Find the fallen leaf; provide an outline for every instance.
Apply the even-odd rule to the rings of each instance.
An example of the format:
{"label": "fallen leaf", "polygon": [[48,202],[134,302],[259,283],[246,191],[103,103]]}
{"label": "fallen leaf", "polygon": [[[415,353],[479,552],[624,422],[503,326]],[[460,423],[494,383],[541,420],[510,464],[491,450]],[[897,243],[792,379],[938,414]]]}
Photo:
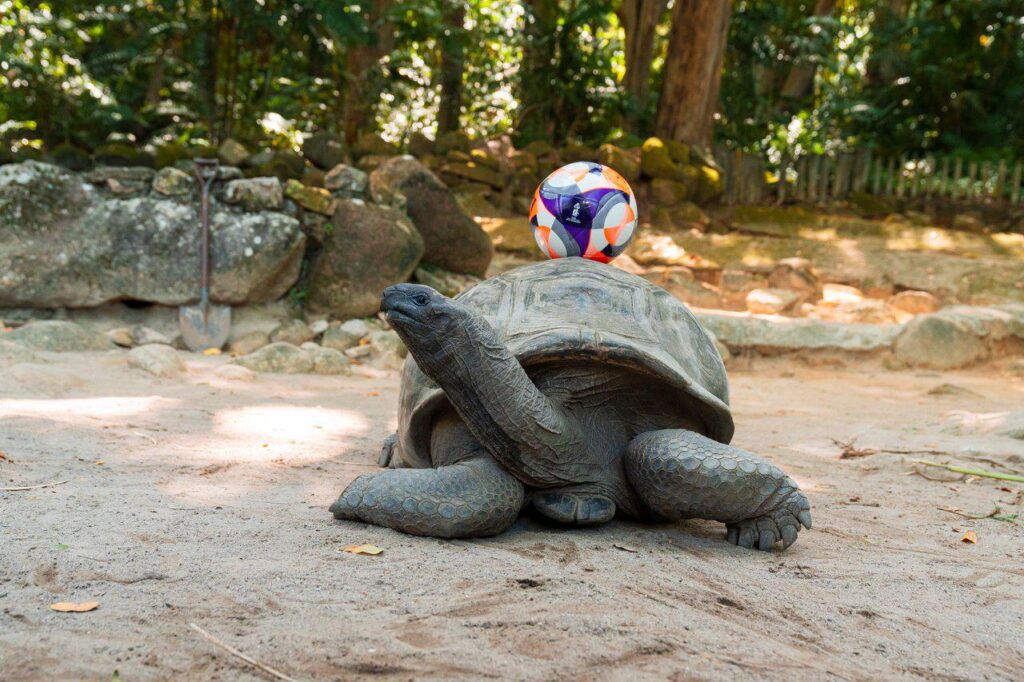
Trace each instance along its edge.
{"label": "fallen leaf", "polygon": [[99,602],[85,602],[81,603],[63,602],[50,604],[50,608],[55,611],[62,612],[70,612],[77,613],[86,612],[94,610],[99,606]]}
{"label": "fallen leaf", "polygon": [[384,550],[371,544],[364,544],[362,545],[349,545],[340,550],[340,551],[353,554],[364,555],[380,555]]}
{"label": "fallen leaf", "polygon": [[365,346],[370,344],[371,342],[369,338],[365,337],[361,339],[360,340],[358,344],[360,346]]}
{"label": "fallen leaf", "polygon": [[628,546],[617,544],[612,545],[618,549],[626,552],[633,553],[638,553],[637,549]]}
{"label": "fallen leaf", "polygon": [[376,391],[370,391],[367,395],[371,397],[373,397],[380,396],[380,392]]}
{"label": "fallen leaf", "polygon": [[261,445],[265,448],[269,447],[269,444],[265,443]]}
{"label": "fallen leaf", "polygon": [[69,545],[62,543],[58,543],[56,546],[57,549],[62,551],[67,550],[69,549]]}
{"label": "fallen leaf", "polygon": [[977,544],[977,536],[975,530],[967,530],[961,539],[961,542],[973,544]]}
{"label": "fallen leaf", "polygon": [[0,452],[0,460],[4,461],[8,461],[9,462],[13,460],[9,460],[7,456],[2,452]]}
{"label": "fallen leaf", "polygon": [[101,465],[101,466],[105,464],[104,460],[99,460],[95,461],[96,466],[97,465]]}
{"label": "fallen leaf", "polygon": [[205,356],[217,356],[222,354],[221,349],[217,348],[208,348],[201,353]]}

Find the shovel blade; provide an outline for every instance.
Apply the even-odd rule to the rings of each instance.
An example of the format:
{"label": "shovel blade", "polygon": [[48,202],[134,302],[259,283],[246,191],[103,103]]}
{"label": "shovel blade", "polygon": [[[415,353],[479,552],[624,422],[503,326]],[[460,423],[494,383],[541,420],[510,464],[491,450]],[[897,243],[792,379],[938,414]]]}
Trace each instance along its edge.
{"label": "shovel blade", "polygon": [[200,352],[210,349],[221,349],[227,341],[229,335],[231,322],[231,310],[230,306],[212,305],[205,306],[201,305],[183,306],[179,310],[179,321],[182,337],[187,347],[194,352]]}

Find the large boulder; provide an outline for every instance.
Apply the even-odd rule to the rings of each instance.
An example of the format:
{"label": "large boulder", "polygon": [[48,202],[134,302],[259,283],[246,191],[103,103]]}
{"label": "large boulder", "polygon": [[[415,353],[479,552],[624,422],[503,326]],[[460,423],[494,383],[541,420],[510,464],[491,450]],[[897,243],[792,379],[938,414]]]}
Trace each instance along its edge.
{"label": "large boulder", "polygon": [[439,178],[420,162],[409,155],[390,159],[370,175],[370,193],[378,203],[403,206],[422,237],[425,249],[423,257],[424,262],[455,272],[483,276],[492,259],[492,247],[490,238],[460,206],[452,193]]}
{"label": "large boulder", "polygon": [[975,332],[967,321],[949,316],[932,314],[919,316],[910,321],[896,339],[894,345],[895,358],[898,363],[916,367],[923,367],[935,369],[953,369],[973,364],[985,358],[989,351],[984,339]]}
{"label": "large boulder", "polygon": [[[0,166],[0,307],[89,307],[115,300],[127,299],[177,306],[192,301],[197,293],[199,261],[199,223],[196,203],[169,198],[157,193],[122,198],[100,192],[63,168],[34,162]],[[298,277],[305,241],[297,220],[277,212],[247,212],[214,202],[212,209],[212,297],[216,302],[236,304],[274,300],[285,294]]]}
{"label": "large boulder", "polygon": [[319,131],[305,140],[302,147],[302,151],[306,158],[318,167],[325,170],[332,168],[345,160],[345,150],[342,140],[336,135],[328,131]]}
{"label": "large boulder", "polygon": [[402,212],[396,209],[367,203],[358,199],[339,199],[329,230],[325,230],[323,247],[313,264],[309,275],[307,306],[313,313],[327,313],[343,319],[373,315],[379,310],[381,291],[389,285],[407,281],[424,254],[424,239]]}

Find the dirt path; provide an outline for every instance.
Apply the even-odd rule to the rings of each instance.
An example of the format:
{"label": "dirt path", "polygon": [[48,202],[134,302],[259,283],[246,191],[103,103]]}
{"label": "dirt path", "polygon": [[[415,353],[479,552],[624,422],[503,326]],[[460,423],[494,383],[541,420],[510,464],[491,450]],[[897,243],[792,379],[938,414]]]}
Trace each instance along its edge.
{"label": "dirt path", "polygon": [[[380,440],[394,428],[398,378],[262,377],[248,383],[214,378],[215,357],[191,360],[188,381],[161,381],[125,367],[123,355],[66,355],[0,375],[0,487],[67,480],[57,487],[0,493],[0,677],[6,680],[109,679],[116,669],[123,679],[262,679],[261,674],[208,643],[188,627],[190,622],[296,679],[412,678],[465,679],[859,679],[889,677],[1004,680],[1024,678],[1024,526],[993,519],[972,521],[938,509],[944,506],[980,513],[1021,511],[1021,486],[988,480],[937,482],[913,474],[906,456],[891,453],[840,461],[833,437],[865,447],[933,449],[1024,469],[1024,441],[943,432],[944,414],[954,410],[995,412],[1024,404],[1024,382],[986,373],[926,374],[802,367],[765,361],[731,375],[738,443],[780,462],[809,493],[816,523],[788,552],[763,554],[729,546],[716,523],[646,526],[618,521],[601,528],[566,530],[525,518],[504,536],[480,541],[437,541],[331,519],[325,509],[349,479],[373,468]],[[52,601],[93,601],[101,607],[83,615],[49,611]],[[377,558],[339,553],[345,544],[367,542],[385,549]],[[969,391],[942,396],[927,393],[945,382]],[[959,541],[968,528],[978,533],[975,546]]]}

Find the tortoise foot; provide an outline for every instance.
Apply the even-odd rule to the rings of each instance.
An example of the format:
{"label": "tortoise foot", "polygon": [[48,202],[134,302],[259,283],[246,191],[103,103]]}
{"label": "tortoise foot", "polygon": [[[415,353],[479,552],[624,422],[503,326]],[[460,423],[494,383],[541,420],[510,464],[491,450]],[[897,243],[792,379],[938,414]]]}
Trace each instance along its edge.
{"label": "tortoise foot", "polygon": [[810,530],[812,522],[809,503],[804,495],[798,490],[791,493],[781,505],[766,514],[726,524],[728,542],[746,548],[754,548],[764,551],[771,550],[777,542],[782,541],[784,549],[789,547],[796,539],[801,526]]}
{"label": "tortoise foot", "polygon": [[616,504],[608,498],[600,495],[589,495],[581,493],[557,492],[547,492],[539,495],[533,500],[533,505],[538,512],[551,519],[562,523],[578,525],[594,525],[604,523],[611,520],[615,516]]}

